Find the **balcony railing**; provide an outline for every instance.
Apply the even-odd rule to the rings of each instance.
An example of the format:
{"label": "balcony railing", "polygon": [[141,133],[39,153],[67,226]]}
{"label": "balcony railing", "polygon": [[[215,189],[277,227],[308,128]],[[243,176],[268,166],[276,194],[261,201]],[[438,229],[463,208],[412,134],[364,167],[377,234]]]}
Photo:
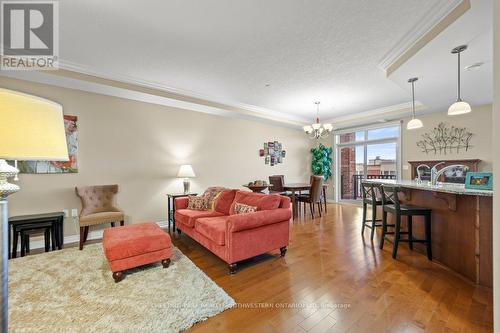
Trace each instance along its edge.
{"label": "balcony railing", "polygon": [[344,185],[346,180],[344,176],[341,176],[341,192],[342,190],[341,197],[342,199],[346,199],[357,200],[362,198],[361,180],[366,179],[396,179],[396,175],[386,175],[382,174],[378,175],[367,175],[367,176],[360,174],[355,174],[357,175],[352,175],[352,179],[346,178],[352,182],[352,186],[353,187],[349,186],[351,193],[345,193],[344,190],[345,189]]}

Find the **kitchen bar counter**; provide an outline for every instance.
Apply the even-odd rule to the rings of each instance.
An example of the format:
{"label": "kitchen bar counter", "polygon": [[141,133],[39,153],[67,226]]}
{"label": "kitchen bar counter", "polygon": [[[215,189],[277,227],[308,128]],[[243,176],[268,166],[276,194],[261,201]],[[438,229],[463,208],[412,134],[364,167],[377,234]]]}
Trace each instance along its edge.
{"label": "kitchen bar counter", "polygon": [[493,190],[488,190],[466,189],[464,185],[462,184],[442,183],[438,182],[438,185],[433,186],[429,183],[431,182],[423,181],[419,183],[415,181],[407,180],[395,180],[373,179],[362,180],[365,182],[370,182],[380,184],[397,185],[405,188],[409,188],[423,190],[445,193],[465,195],[482,196],[493,196]]}
{"label": "kitchen bar counter", "polygon": [[[433,187],[426,182],[419,183],[407,180],[386,180],[372,179],[363,181],[379,184],[398,185],[402,187],[401,202],[405,204],[410,204],[432,208],[432,241],[433,259],[475,283],[488,287],[492,287],[492,202],[493,191],[465,189],[463,185],[451,184],[439,184]],[[419,217],[414,217],[413,227],[415,238],[424,238],[424,224]],[[415,251],[425,253],[425,248],[419,244],[415,244]],[[406,222],[404,217],[402,228],[406,228]],[[388,214],[390,224],[392,216]]]}

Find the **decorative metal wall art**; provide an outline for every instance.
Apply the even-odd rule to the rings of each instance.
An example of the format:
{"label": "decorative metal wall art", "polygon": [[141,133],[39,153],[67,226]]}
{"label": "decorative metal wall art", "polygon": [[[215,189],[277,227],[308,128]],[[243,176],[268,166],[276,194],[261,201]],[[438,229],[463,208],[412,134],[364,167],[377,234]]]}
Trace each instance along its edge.
{"label": "decorative metal wall art", "polygon": [[466,127],[457,127],[453,126],[449,127],[446,123],[441,122],[438,126],[432,129],[432,131],[423,134],[421,140],[417,142],[417,146],[426,154],[432,153],[436,154],[459,153],[462,151],[467,151],[471,148],[470,141],[473,135]]}

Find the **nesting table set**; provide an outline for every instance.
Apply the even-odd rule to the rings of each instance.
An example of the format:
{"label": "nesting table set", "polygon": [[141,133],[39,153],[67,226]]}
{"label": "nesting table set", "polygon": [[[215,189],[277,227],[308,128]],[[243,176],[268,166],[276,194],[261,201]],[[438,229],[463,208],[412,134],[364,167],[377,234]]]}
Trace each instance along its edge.
{"label": "nesting table set", "polygon": [[[52,250],[62,249],[64,242],[64,234],[63,230],[64,218],[64,213],[60,212],[55,212],[53,213],[38,214],[32,215],[14,216],[9,218],[9,258],[16,258],[17,254],[18,240],[20,236],[21,240],[21,256],[24,256],[30,250],[29,245],[29,236],[34,233],[39,233],[43,230],[45,241],[45,251],[48,252],[52,246]],[[13,238],[11,243],[11,234]]]}

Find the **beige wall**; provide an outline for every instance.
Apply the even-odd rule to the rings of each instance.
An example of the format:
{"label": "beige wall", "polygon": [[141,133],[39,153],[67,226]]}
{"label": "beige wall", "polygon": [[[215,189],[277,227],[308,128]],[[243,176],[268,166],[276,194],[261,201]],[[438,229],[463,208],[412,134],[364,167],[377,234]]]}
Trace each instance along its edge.
{"label": "beige wall", "polygon": [[[402,166],[408,165],[407,161],[424,160],[440,160],[463,159],[481,159],[480,167],[480,171],[492,171],[492,130],[491,126],[492,118],[492,105],[483,105],[485,106],[473,107],[472,113],[456,116],[448,116],[446,111],[424,115],[418,117],[424,124],[424,128],[413,130],[406,130],[407,118],[402,125]],[[427,154],[423,152],[417,147],[416,142],[420,140],[421,135],[431,130],[441,122],[444,122],[451,126],[462,127],[466,127],[474,134],[470,141],[471,147],[468,151],[462,151],[459,153],[436,154],[432,153]],[[403,169],[402,174],[403,179],[410,179],[411,175],[411,168]]]}
{"label": "beige wall", "polygon": [[[216,116],[113,97],[4,78],[0,78],[0,87],[16,90],[40,96],[61,103],[66,114],[79,116],[79,174],[21,175],[19,184],[22,190],[9,198],[10,215],[57,211],[64,209],[80,208],[80,203],[74,193],[74,187],[80,185],[107,184],[117,183],[121,186],[117,204],[125,211],[129,223],[166,220],[166,200],[165,193],[182,191],[182,180],[175,178],[180,164],[192,164],[197,177],[192,180],[192,190],[201,191],[212,184],[239,188],[243,184],[256,179],[264,179],[273,174],[284,174],[287,181],[303,181],[309,178],[310,162],[309,141],[300,130],[280,127],[258,122]],[[257,155],[264,142],[273,140],[282,142],[287,153],[284,163],[273,167],[264,164],[264,159]],[[70,217],[65,223],[66,235],[75,234],[75,229]]]}

